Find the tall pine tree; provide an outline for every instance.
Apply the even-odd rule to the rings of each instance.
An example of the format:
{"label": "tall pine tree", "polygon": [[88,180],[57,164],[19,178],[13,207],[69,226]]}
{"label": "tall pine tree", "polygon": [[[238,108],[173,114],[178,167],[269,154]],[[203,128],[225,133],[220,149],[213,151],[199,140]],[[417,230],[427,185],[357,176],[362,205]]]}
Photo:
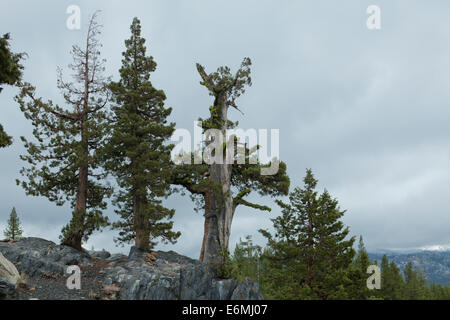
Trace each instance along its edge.
{"label": "tall pine tree", "polygon": [[345,289],[353,284],[348,276],[348,272],[351,268],[353,258],[355,254],[353,247],[354,238],[346,239],[349,231],[340,220],[345,212],[339,209],[337,200],[333,199],[326,190],[319,196],[316,190],[317,181],[313,175],[311,170],[307,170],[303,189],[297,187],[289,196],[290,203],[276,202],[282,207],[282,215],[272,220],[276,231],[274,236],[265,230],[261,230],[262,234],[268,239],[270,268],[268,282],[270,298],[281,299],[349,299]]}
{"label": "tall pine tree", "polygon": [[170,178],[171,172],[170,153],[174,146],[166,143],[173,133],[175,124],[166,122],[173,109],[164,107],[165,95],[163,91],[154,88],[150,80],[150,74],[156,70],[156,63],[151,56],[146,56],[145,39],[141,37],[141,27],[139,19],[134,18],[131,27],[131,38],[125,41],[126,50],[123,54],[122,67],[120,71],[120,81],[109,84],[114,100],[112,126],[113,132],[105,148],[105,156],[108,160],[106,166],[109,171],[116,177],[120,189],[116,194],[114,202],[120,209],[116,211],[122,219],[112,225],[120,231],[119,242],[123,243],[134,241],[136,246],[145,250],[150,250],[156,244],[155,239],[161,238],[165,242],[175,242],[181,233],[172,231],[173,223],[170,219],[174,216],[174,211],[163,207],[161,199],[167,196],[170,190]]}
{"label": "tall pine tree", "polygon": [[105,175],[102,171],[98,150],[106,134],[106,116],[105,111],[108,100],[107,79],[103,77],[104,63],[100,56],[100,44],[98,38],[101,26],[96,22],[97,13],[93,13],[89,23],[85,45],[82,49],[76,44],[72,49],[73,62],[70,66],[73,71],[74,82],[65,82],[59,68],[58,87],[63,95],[66,106],[61,108],[50,100],[46,102],[35,96],[35,88],[28,83],[23,83],[21,92],[16,98],[24,115],[34,126],[33,134],[36,141],[29,141],[21,136],[28,154],[20,158],[31,166],[22,168],[21,173],[26,179],[17,183],[22,185],[28,195],[43,196],[60,206],[69,201],[73,208],[72,219],[62,230],[61,239],[63,244],[82,250],[82,242],[87,240],[93,232],[107,225],[108,221],[101,211],[107,207],[104,198],[112,192],[109,187],[102,184]]}
{"label": "tall pine tree", "polygon": [[8,225],[4,232],[5,237],[6,237],[11,240],[16,240],[22,236],[23,232],[20,221],[15,208],[13,208],[8,221]]}

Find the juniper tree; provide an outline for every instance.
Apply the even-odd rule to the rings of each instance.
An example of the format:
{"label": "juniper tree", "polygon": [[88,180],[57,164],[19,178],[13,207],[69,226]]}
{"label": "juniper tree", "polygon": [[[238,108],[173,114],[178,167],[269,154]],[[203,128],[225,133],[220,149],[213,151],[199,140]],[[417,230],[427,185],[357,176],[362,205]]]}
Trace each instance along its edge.
{"label": "juniper tree", "polygon": [[314,177],[311,170],[307,170],[304,180],[304,188],[297,187],[289,195],[289,203],[277,201],[282,209],[282,215],[272,220],[275,230],[274,236],[266,230],[259,230],[268,240],[269,254],[265,256],[269,260],[268,283],[269,297],[277,299],[338,299],[349,298],[346,289],[353,284],[347,275],[355,253],[353,247],[354,238],[346,239],[350,230],[342,224],[341,219],[345,212],[340,210],[337,200],[332,198],[326,190],[319,196],[316,190],[317,181]]}
{"label": "juniper tree", "polygon": [[71,221],[63,228],[60,238],[63,244],[82,250],[81,244],[95,231],[107,225],[108,219],[102,215],[102,210],[106,208],[105,198],[110,194],[111,188],[101,183],[105,176],[101,169],[101,163],[98,151],[106,134],[106,109],[108,101],[107,79],[103,76],[105,61],[100,58],[100,43],[98,39],[101,27],[96,21],[97,13],[93,13],[89,23],[84,47],[74,45],[72,49],[73,63],[69,65],[73,72],[74,82],[66,82],[63,78],[61,69],[58,69],[58,80],[57,85],[63,95],[65,106],[60,106],[50,100],[46,102],[35,95],[35,87],[28,83],[22,84],[20,93],[16,98],[26,118],[31,121],[34,127],[33,134],[36,141],[29,141],[21,136],[28,153],[20,158],[30,165],[21,170],[24,181],[16,180],[25,190],[27,195],[44,196],[61,207],[67,200],[73,208]]}
{"label": "juniper tree", "polygon": [[[0,94],[3,89],[1,86],[5,84],[10,85],[15,85],[21,80],[23,67],[20,63],[20,60],[24,57],[25,53],[16,54],[11,51],[9,42],[10,38],[10,34],[6,34],[0,37]],[[5,133],[1,124],[0,125],[0,148],[8,146],[12,143],[12,138]]]}
{"label": "juniper tree", "polygon": [[[217,157],[218,161],[213,161],[209,168],[209,178],[214,184],[221,185],[221,188],[216,188],[208,195],[210,202],[207,214],[204,218],[209,219],[208,223],[207,232],[205,232],[205,245],[203,258],[204,262],[223,263],[222,257],[228,254],[228,247],[232,221],[234,212],[231,186],[232,166],[229,162],[225,152],[219,151],[222,145],[219,145],[219,150],[213,151],[212,156]],[[214,103],[210,108],[211,117],[205,123],[205,129],[216,129],[222,137],[227,137],[227,129],[235,125],[228,118],[228,111],[229,107],[233,107],[237,109],[236,100],[239,96],[245,92],[245,85],[251,85],[250,68],[251,62],[249,58],[245,58],[240,68],[233,77],[228,67],[220,67],[216,72],[209,74],[206,73],[203,66],[197,64],[197,69],[202,79],[201,84],[207,88],[209,92],[214,98]],[[214,140],[212,136],[209,144],[221,144],[221,141]]]}
{"label": "juniper tree", "polygon": [[[258,161],[254,164],[250,163],[249,158],[253,153],[251,149],[245,147],[245,163],[240,164],[234,163],[232,167],[231,185],[233,202],[232,213],[234,218],[235,210],[240,206],[247,206],[258,210],[271,212],[271,207],[248,201],[247,198],[251,193],[255,192],[261,196],[265,196],[276,197],[286,195],[289,190],[290,181],[286,171],[287,168],[285,162],[279,162],[279,169],[277,173],[273,175],[261,175],[261,169],[270,167],[272,163],[262,164]],[[174,185],[182,186],[190,192],[191,198],[196,205],[195,210],[198,211],[203,210],[204,214],[204,231],[199,261],[213,261],[211,260],[205,260],[205,250],[210,228],[210,222],[215,218],[211,216],[211,196],[213,193],[220,194],[221,190],[221,185],[215,182],[210,179],[210,165],[204,163],[199,164],[181,164],[174,165],[171,178]],[[195,155],[191,155],[193,163]]]}
{"label": "juniper tree", "polygon": [[163,91],[155,89],[150,80],[151,73],[155,71],[157,65],[152,56],[146,56],[145,39],[141,37],[141,27],[140,22],[136,17],[131,24],[131,38],[125,41],[126,50],[123,54],[122,66],[120,70],[120,81],[109,84],[115,103],[113,107],[112,134],[104,150],[107,161],[106,167],[116,178],[120,189],[116,194],[114,203],[120,208],[116,211],[122,219],[112,225],[120,231],[118,242],[126,242],[135,241],[136,246],[148,250],[156,244],[155,239],[160,238],[165,242],[175,242],[181,233],[172,231],[174,210],[167,209],[162,204],[161,199],[167,196],[170,189],[170,153],[174,146],[166,143],[173,133],[175,124],[167,122],[167,118],[173,109],[164,107],[165,95]]}
{"label": "juniper tree", "polygon": [[21,237],[23,233],[23,229],[21,228],[21,224],[15,208],[13,208],[10,214],[9,220],[7,221],[8,225],[4,232],[5,237],[12,240],[16,240],[16,239]]}
{"label": "juniper tree", "polygon": [[[250,162],[250,158],[254,156],[258,146],[247,146],[244,141],[239,141],[235,136],[231,136],[228,141],[222,141],[225,146],[221,151],[214,151],[210,153],[217,161],[204,162],[205,158],[201,158],[203,164],[188,164],[175,166],[172,175],[173,183],[184,187],[189,190],[205,213],[204,234],[200,256],[200,260],[217,264],[223,263],[224,255],[227,255],[232,221],[237,207],[241,205],[263,210],[270,211],[269,207],[250,202],[245,199],[253,190],[262,195],[277,196],[287,194],[289,187],[289,179],[286,174],[286,166],[283,162],[279,163],[279,170],[273,175],[261,175],[261,169],[271,167],[272,163],[263,164],[258,161]],[[230,106],[238,110],[236,99],[245,92],[245,85],[251,85],[250,70],[251,62],[249,58],[245,58],[242,63],[240,69],[233,75],[228,67],[221,67],[215,72],[207,74],[203,66],[197,64],[197,69],[202,79],[201,84],[207,88],[210,94],[214,99],[214,103],[210,108],[210,117],[206,119],[199,119],[204,130],[213,129],[218,130],[223,137],[227,137],[227,130],[234,128],[238,124],[227,119]],[[208,137],[200,151],[203,157],[205,149],[214,144],[217,146],[220,142]],[[234,146],[241,143],[240,152]],[[245,161],[239,161],[239,157],[243,157]],[[195,154],[190,157],[195,159]]]}

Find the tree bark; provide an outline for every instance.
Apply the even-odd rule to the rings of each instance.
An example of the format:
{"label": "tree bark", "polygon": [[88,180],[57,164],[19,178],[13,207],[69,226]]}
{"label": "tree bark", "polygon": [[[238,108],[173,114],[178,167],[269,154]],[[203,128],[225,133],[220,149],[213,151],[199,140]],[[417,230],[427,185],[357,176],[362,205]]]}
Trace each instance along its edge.
{"label": "tree bark", "polygon": [[89,168],[89,146],[87,134],[88,129],[87,126],[89,106],[89,95],[90,85],[89,72],[90,28],[89,29],[86,41],[86,46],[83,77],[84,86],[82,110],[77,110],[80,115],[81,141],[81,152],[78,156],[81,160],[81,164],[79,169],[76,202],[73,214],[72,221],[73,223],[71,229],[63,244],[70,246],[82,252],[82,243],[84,232],[84,227],[87,205],[87,196]]}
{"label": "tree bark", "polygon": [[206,215],[210,212],[211,208],[211,199],[210,192],[206,191],[204,195],[205,205],[205,216],[204,229],[204,233],[201,250],[199,261],[204,261],[204,258],[206,243],[209,232],[210,224],[210,218]]}
{"label": "tree bark", "polygon": [[145,250],[149,250],[149,235],[147,230],[148,228],[148,221],[145,216],[144,209],[145,211],[145,204],[143,200],[138,197],[135,197],[134,202],[133,215],[134,213],[134,224],[136,235],[135,241],[135,245],[141,249]]}
{"label": "tree bark", "polygon": [[[231,164],[226,163],[226,156],[222,155],[223,163],[212,163],[210,169],[210,179],[214,182],[222,186],[221,192],[213,192],[211,195],[211,208],[207,215],[209,221],[208,226],[208,232],[206,235],[205,247],[203,261],[209,263],[222,264],[226,254],[228,254],[229,239],[233,214],[233,204],[231,192]],[[227,123],[227,113],[228,109],[227,102],[227,95],[224,93],[216,98],[219,108],[222,124],[220,130],[224,139],[226,139]]]}
{"label": "tree bark", "polygon": [[84,159],[79,169],[77,190],[76,201],[72,219],[72,225],[70,228],[69,233],[63,243],[63,244],[74,248],[82,252],[82,243],[84,232],[85,219],[87,212],[87,200],[88,178],[88,162],[87,158],[89,154],[88,142],[87,142],[85,125],[86,121],[85,116],[81,125],[82,129],[82,153],[81,157]]}

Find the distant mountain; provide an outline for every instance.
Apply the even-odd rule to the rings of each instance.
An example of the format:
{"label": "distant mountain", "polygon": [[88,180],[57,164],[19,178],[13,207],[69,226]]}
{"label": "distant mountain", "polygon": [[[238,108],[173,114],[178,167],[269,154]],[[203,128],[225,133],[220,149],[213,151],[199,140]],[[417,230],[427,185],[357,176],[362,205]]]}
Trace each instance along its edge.
{"label": "distant mountain", "polygon": [[414,252],[397,252],[389,251],[373,253],[369,253],[370,260],[376,259],[380,265],[382,257],[385,253],[389,261],[394,261],[399,268],[403,270],[407,263],[411,262],[414,268],[423,270],[430,284],[431,283],[438,283],[443,285],[450,284],[450,251],[443,248],[438,248],[441,250],[426,250]]}

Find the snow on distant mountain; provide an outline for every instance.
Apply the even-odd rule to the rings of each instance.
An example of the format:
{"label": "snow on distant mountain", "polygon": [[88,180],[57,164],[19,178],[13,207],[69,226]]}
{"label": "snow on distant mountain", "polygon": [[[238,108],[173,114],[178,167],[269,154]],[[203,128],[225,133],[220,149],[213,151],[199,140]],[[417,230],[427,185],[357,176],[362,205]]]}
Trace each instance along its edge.
{"label": "snow on distant mountain", "polygon": [[429,246],[418,249],[413,252],[394,250],[384,250],[384,252],[378,251],[374,253],[368,253],[371,260],[377,260],[379,266],[384,253],[386,255],[389,261],[394,261],[399,268],[403,270],[407,263],[411,262],[414,268],[423,270],[430,284],[431,283],[450,284],[450,246],[444,246],[441,245],[437,246]]}
{"label": "snow on distant mountain", "polygon": [[430,246],[425,246],[420,248],[420,250],[425,251],[450,251],[450,245],[432,245]]}

